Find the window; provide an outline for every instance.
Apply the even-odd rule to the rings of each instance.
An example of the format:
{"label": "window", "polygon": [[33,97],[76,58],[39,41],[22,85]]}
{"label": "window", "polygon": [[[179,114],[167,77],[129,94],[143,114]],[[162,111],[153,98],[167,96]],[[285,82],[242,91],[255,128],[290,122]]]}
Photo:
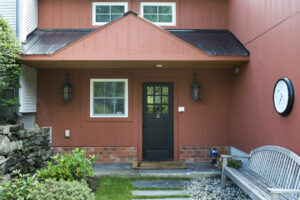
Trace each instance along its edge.
{"label": "window", "polygon": [[141,3],[141,16],[146,19],[157,25],[168,26],[175,26],[176,24],[176,3],[170,3],[154,2],[148,3],[150,2],[144,3]]}
{"label": "window", "polygon": [[128,7],[128,3],[126,2],[93,2],[93,25],[95,26],[99,25],[103,25],[116,19],[121,16],[126,12],[127,12]]}
{"label": "window", "polygon": [[128,79],[91,79],[90,84],[90,117],[128,117]]}

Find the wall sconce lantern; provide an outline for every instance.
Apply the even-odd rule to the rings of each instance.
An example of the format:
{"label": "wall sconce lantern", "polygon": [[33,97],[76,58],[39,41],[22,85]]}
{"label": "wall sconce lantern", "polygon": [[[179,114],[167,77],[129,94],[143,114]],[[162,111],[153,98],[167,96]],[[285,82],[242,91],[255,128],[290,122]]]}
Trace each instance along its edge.
{"label": "wall sconce lantern", "polygon": [[197,82],[196,73],[194,73],[194,80],[191,86],[191,96],[192,100],[196,101],[201,99],[201,87],[198,81]]}
{"label": "wall sconce lantern", "polygon": [[64,84],[63,83],[62,92],[62,99],[65,100],[71,100],[72,98],[72,86],[69,82],[69,76],[70,76],[68,72],[66,75],[66,80]]}

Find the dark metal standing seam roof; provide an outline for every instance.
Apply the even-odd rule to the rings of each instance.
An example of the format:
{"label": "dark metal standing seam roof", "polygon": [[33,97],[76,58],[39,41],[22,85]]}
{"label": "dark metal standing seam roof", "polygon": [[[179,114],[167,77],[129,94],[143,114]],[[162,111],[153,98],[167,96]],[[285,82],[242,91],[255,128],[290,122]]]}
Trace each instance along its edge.
{"label": "dark metal standing seam roof", "polygon": [[249,51],[245,48],[235,36],[228,30],[167,30],[172,34],[178,37],[196,47],[204,51],[210,55],[230,55],[245,56],[250,55]]}
{"label": "dark metal standing seam roof", "polygon": [[82,29],[78,30],[72,29],[68,30],[62,29],[60,30],[36,30],[30,34],[27,38],[26,42],[23,45],[23,54],[26,55],[47,55],[52,54],[57,51],[72,43],[90,33],[95,30],[93,29]]}

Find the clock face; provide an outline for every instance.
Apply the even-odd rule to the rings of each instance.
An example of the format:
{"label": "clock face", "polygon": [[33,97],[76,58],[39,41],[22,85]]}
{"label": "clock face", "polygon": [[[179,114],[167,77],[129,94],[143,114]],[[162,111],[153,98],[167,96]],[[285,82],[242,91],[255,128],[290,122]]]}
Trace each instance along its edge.
{"label": "clock face", "polygon": [[278,113],[284,116],[288,115],[290,112],[292,108],[293,104],[293,97],[294,99],[293,93],[293,89],[292,84],[288,78],[283,78],[279,80],[278,80],[275,86],[273,96],[273,100],[275,109],[277,112]]}

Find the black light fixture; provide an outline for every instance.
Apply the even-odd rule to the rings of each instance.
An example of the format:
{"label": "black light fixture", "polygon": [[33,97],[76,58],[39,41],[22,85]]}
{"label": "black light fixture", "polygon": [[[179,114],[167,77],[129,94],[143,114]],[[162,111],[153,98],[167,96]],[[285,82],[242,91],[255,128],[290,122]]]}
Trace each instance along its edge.
{"label": "black light fixture", "polygon": [[69,81],[69,77],[70,75],[68,72],[66,75],[66,80],[64,84],[63,83],[62,92],[62,99],[65,100],[71,100],[72,98],[72,86]]}
{"label": "black light fixture", "polygon": [[196,73],[194,73],[194,80],[191,86],[191,96],[192,100],[196,101],[201,99],[201,87],[198,81],[197,82]]}

